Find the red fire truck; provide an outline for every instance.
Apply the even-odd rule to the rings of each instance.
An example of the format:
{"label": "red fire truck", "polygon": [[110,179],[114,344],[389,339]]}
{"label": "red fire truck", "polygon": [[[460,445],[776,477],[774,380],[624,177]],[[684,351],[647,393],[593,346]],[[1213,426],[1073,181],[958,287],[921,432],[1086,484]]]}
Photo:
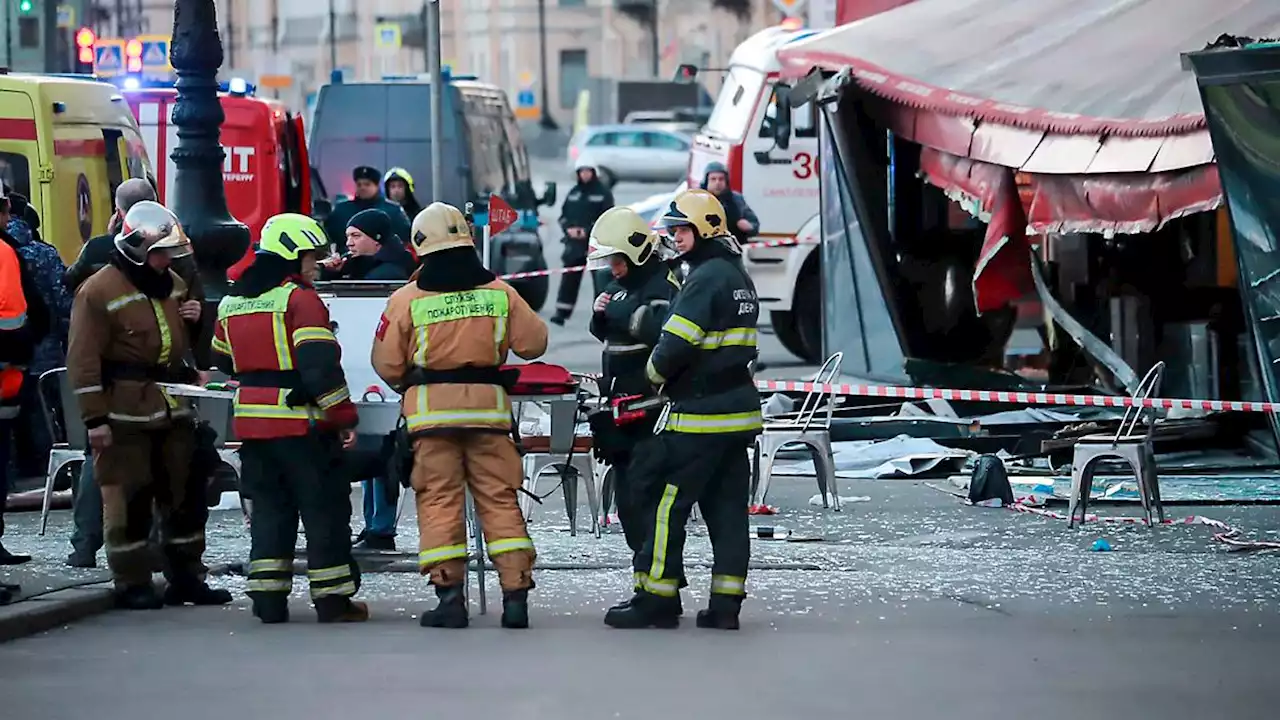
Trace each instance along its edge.
{"label": "red fire truck", "polygon": [[[311,176],[302,117],[291,112],[279,101],[254,97],[246,84],[232,82],[228,91],[219,93],[225,119],[221,129],[221,139],[226,155],[223,174],[229,210],[234,217],[249,227],[252,238],[257,239],[267,218],[282,212],[312,213]],[[162,203],[172,195],[176,167],[170,155],[177,142],[177,128],[172,122],[172,113],[176,103],[176,91],[171,87],[150,87],[131,89],[125,87],[124,94],[139,124],[142,136],[157,173],[156,182]],[[252,247],[245,257],[230,270],[233,279],[251,262]]]}

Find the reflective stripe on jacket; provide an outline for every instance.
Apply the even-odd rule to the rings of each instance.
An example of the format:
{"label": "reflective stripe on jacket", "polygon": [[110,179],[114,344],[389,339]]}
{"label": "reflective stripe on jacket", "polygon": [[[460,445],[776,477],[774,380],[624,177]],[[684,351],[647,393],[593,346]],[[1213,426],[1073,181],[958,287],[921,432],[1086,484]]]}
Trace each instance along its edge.
{"label": "reflective stripe on jacket", "polygon": [[186,328],[177,310],[188,288],[172,270],[173,290],[168,298],[153,299],[140,292],[118,268],[109,265],[86,281],[78,291],[73,305],[67,363],[68,379],[79,402],[83,419],[91,427],[106,420],[152,428],[167,427],[172,419],[191,415],[189,402],[165,393],[153,379],[108,377],[111,366],[138,366],[171,372],[175,378],[182,374],[189,345]]}
{"label": "reflective stripe on jacket", "polygon": [[410,434],[455,428],[510,430],[511,404],[504,389],[498,385],[436,383],[405,388],[404,382],[412,369],[451,370],[466,367],[498,367],[505,363],[509,351],[525,359],[534,359],[546,352],[547,326],[512,287],[499,279],[467,291],[447,292],[422,291],[414,282],[402,287],[389,299],[372,346],[372,360],[376,373],[393,388],[403,391],[402,408]]}
{"label": "reflective stripe on jacket", "polygon": [[[337,429],[355,424],[330,416],[340,410],[346,418],[356,415],[341,366],[341,351],[331,327],[328,311],[316,291],[293,282],[287,282],[256,297],[227,296],[220,302],[212,347],[217,365],[242,381],[233,398],[234,432],[240,439],[266,439],[306,435],[315,424]],[[254,374],[279,376],[273,382],[261,382],[254,380]]]}

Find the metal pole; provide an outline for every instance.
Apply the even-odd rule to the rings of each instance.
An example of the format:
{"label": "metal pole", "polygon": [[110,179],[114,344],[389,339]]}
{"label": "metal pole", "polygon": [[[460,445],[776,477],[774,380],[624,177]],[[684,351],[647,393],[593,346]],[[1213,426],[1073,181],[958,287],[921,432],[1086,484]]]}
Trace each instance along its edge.
{"label": "metal pole", "polygon": [[423,55],[424,71],[430,74],[431,68],[431,51],[430,36],[428,18],[428,2],[424,2],[421,10],[420,17],[421,29],[423,36]]}
{"label": "metal pole", "polygon": [[[177,95],[172,120],[177,129],[177,145],[170,154],[175,166],[173,192],[167,200],[193,244],[194,260],[201,277],[206,299],[203,315],[206,319],[216,317],[216,307],[228,288],[227,269],[244,257],[250,245],[249,229],[233,218],[228,211],[222,171],[225,154],[220,144],[220,128],[225,118],[218,96],[217,73],[223,62],[223,48],[218,31],[215,0],[175,0],[170,61],[175,70]],[[197,344],[196,356],[206,368],[212,323],[202,323],[204,329]]]}
{"label": "metal pole", "polygon": [[5,64],[10,70],[14,69],[12,53],[13,52],[12,35],[13,7],[12,3],[5,3],[5,46],[6,50],[5,59]]}
{"label": "metal pole", "polygon": [[57,73],[66,71],[61,60],[61,56],[58,52],[58,42],[59,30],[57,26],[57,3],[53,0],[46,0],[42,8],[42,29],[43,63],[46,73]]}
{"label": "metal pole", "polygon": [[550,113],[548,64],[547,53],[546,8],[546,0],[538,0],[538,27],[540,47],[540,59],[541,113],[540,124],[543,129],[554,130],[558,129],[558,125]]}
{"label": "metal pole", "polygon": [[652,0],[652,22],[651,45],[652,71],[655,78],[660,77],[659,22],[659,0]]}
{"label": "metal pole", "polygon": [[330,68],[331,74],[337,70],[336,17],[335,0],[329,0],[328,6],[329,24],[329,44]]}
{"label": "metal pole", "polygon": [[430,115],[429,119],[431,143],[431,188],[433,200],[442,202],[444,196],[442,108],[444,95],[441,62],[441,50],[440,5],[439,0],[428,0],[427,9],[427,21],[428,33],[426,41],[429,46],[428,54],[430,81]]}

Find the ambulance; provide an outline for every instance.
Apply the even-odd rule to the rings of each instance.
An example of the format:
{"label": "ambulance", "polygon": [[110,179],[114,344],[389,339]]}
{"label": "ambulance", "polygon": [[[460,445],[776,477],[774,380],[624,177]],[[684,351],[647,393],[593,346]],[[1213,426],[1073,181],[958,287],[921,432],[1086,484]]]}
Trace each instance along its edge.
{"label": "ambulance", "polygon": [[66,264],[74,263],[84,242],[105,232],[114,210],[114,190],[127,179],[152,176],[148,152],[138,126],[118,88],[85,76],[54,76],[11,73],[0,68],[0,178],[10,189],[27,197],[41,219],[41,238],[55,247]]}
{"label": "ambulance", "polygon": [[[790,142],[785,149],[777,145],[773,125],[776,109],[773,89],[780,76],[779,49],[820,31],[799,29],[790,23],[760,31],[736,47],[724,72],[723,83],[709,120],[693,141],[687,179],[688,187],[701,187],[708,163],[719,162],[729,169],[731,187],[742,194],[761,221],[758,241],[799,241],[795,244],[772,247],[754,247],[744,250],[744,264],[756,286],[762,309],[767,312],[777,338],[791,354],[815,363],[821,359],[821,286],[818,215],[819,211],[818,125],[816,109],[809,105],[793,109]],[[699,69],[682,65],[680,75],[691,80]]]}
{"label": "ambulance", "polygon": [[[225,118],[221,128],[221,140],[225,153],[222,175],[230,214],[248,227],[253,239],[257,239],[267,219],[282,212],[312,213],[311,176],[302,115],[291,113],[281,102],[252,96],[250,85],[233,79],[219,95]],[[157,160],[156,182],[162,204],[172,195],[176,169],[171,154],[177,143],[177,128],[171,120],[178,96],[173,86],[124,89],[124,95],[137,120],[149,155]],[[229,275],[234,279],[252,260],[252,245],[244,258],[230,269]]]}

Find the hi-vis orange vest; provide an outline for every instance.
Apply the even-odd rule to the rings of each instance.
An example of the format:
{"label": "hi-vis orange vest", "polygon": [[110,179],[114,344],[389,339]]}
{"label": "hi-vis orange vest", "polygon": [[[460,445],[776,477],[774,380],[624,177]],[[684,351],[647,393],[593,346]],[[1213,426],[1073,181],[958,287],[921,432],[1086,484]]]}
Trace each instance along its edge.
{"label": "hi-vis orange vest", "polygon": [[[8,243],[0,241],[0,342],[6,333],[15,333],[23,329],[27,321],[27,305],[23,289],[20,260],[16,252]],[[11,419],[18,414],[21,389],[25,373],[23,368],[0,362],[0,419]]]}

